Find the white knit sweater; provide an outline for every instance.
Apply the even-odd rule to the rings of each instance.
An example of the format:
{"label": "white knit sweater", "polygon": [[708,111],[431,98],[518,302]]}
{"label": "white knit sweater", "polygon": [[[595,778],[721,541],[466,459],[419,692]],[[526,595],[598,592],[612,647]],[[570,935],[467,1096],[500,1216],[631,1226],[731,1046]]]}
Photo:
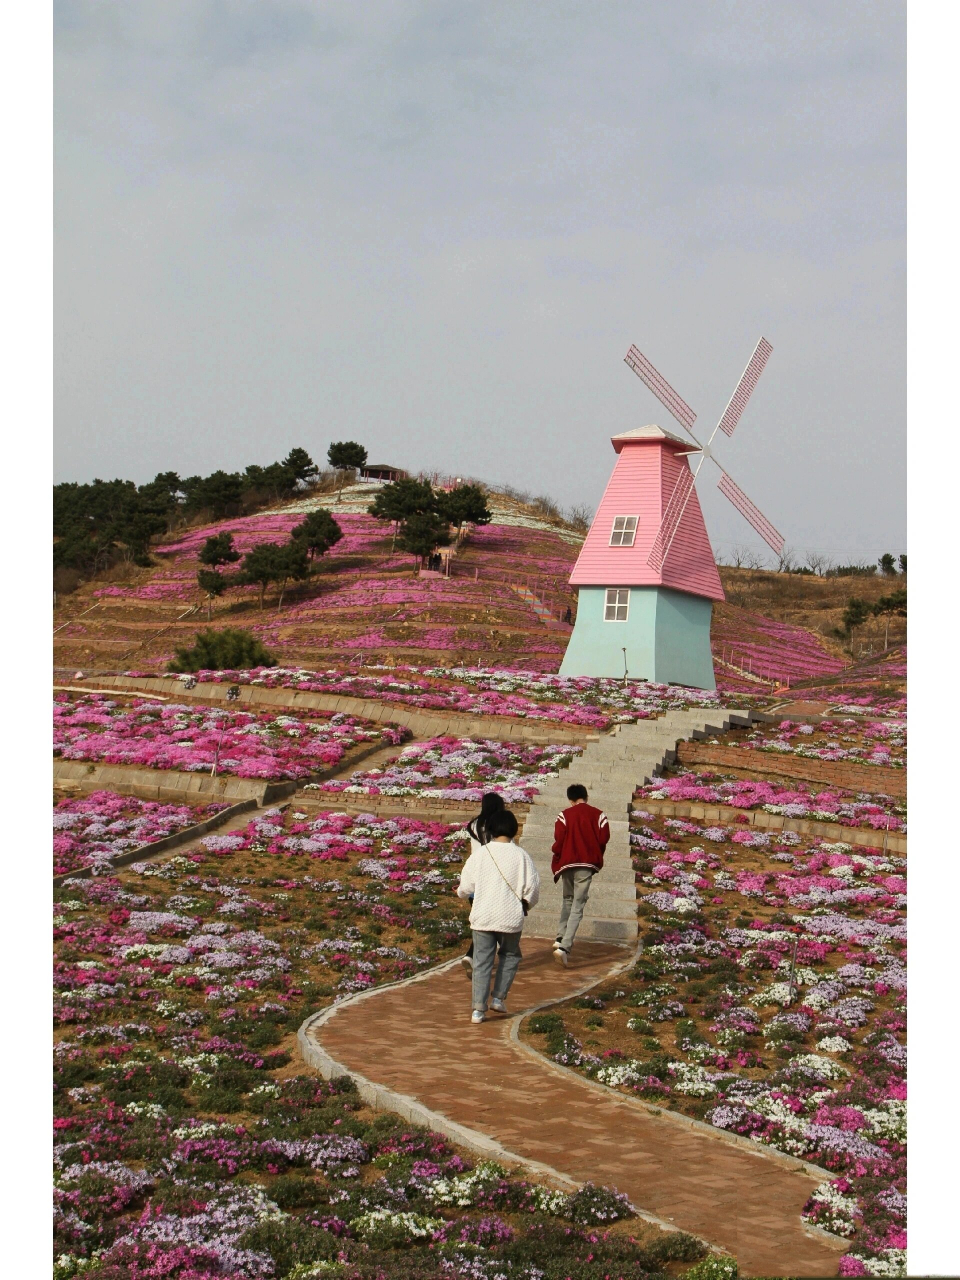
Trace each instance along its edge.
{"label": "white knit sweater", "polygon": [[529,906],[535,905],[539,897],[539,875],[530,857],[522,847],[513,843],[493,840],[489,845],[480,846],[471,841],[472,851],[463,868],[457,893],[462,897],[473,897],[473,904],[469,919],[473,930],[511,933],[522,931],[524,917],[520,899],[526,900]]}

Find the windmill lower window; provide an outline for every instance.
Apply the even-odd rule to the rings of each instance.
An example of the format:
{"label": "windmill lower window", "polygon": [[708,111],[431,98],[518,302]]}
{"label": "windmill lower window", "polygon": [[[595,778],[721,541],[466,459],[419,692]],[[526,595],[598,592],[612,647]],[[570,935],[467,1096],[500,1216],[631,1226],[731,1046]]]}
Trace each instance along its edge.
{"label": "windmill lower window", "polygon": [[626,621],[628,617],[630,589],[608,588],[606,591],[604,621]]}
{"label": "windmill lower window", "polygon": [[638,520],[638,516],[615,516],[609,546],[633,546],[635,537]]}

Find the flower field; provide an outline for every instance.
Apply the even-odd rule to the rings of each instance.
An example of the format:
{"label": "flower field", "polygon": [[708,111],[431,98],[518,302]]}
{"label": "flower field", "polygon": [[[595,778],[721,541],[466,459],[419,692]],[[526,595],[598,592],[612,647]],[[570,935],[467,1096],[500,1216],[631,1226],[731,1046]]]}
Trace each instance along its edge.
{"label": "flower field", "polygon": [[[691,1238],[630,1224],[629,1234],[610,1232],[610,1224],[633,1215],[617,1192],[589,1185],[571,1195],[523,1181],[488,1163],[474,1164],[442,1138],[363,1106],[349,1080],[325,1083],[292,1063],[295,1030],[309,1011],[354,991],[416,972],[463,944],[466,907],[448,893],[438,904],[431,874],[452,880],[463,844],[443,825],[327,815],[304,828],[302,814],[260,814],[232,848],[210,835],[203,850],[88,880],[68,881],[55,895],[55,1278],[89,1275],[101,1280],[267,1280],[310,1280],[328,1273],[350,1279],[492,1276],[497,1271],[525,1280],[662,1275],[665,1264],[697,1262],[706,1249]],[[686,1273],[694,1280],[734,1280],[733,1263],[707,1260]]]}
{"label": "flower field", "polygon": [[832,822],[847,826],[894,831],[906,831],[906,805],[879,794],[856,796],[836,790],[816,792],[803,786],[788,786],[767,781],[727,777],[721,774],[702,772],[663,776],[637,789],[638,803],[642,804],[643,798],[726,805],[745,810],[760,808],[767,812],[790,817]]}
{"label": "flower field", "polygon": [[906,648],[904,644],[883,654],[861,660],[844,669],[831,679],[820,681],[810,681],[796,688],[797,697],[826,701],[831,713],[868,714],[903,717],[906,713],[906,681],[907,677]]}
{"label": "flower field", "polygon": [[66,759],[96,761],[193,772],[210,770],[216,760],[218,772],[247,778],[280,779],[303,779],[339,763],[350,749],[362,743],[400,744],[410,734],[394,726],[379,726],[345,715],[278,716],[141,700],[121,703],[99,694],[76,696],[57,694],[54,705],[54,755]]}
{"label": "flower field", "polygon": [[55,804],[53,815],[53,874],[58,877],[91,866],[96,875],[111,870],[113,859],[146,843],[158,840],[205,820],[228,807],[225,801],[202,806],[180,805],[141,800],[107,791],[96,791],[84,797],[65,799]]}
{"label": "flower field", "polygon": [[[285,662],[308,662],[313,666],[362,652],[369,660],[466,661],[480,654],[489,662],[508,661],[532,670],[556,670],[566,644],[565,632],[549,630],[506,580],[538,564],[553,594],[563,591],[578,548],[547,528],[491,525],[459,551],[452,578],[417,577],[412,556],[391,551],[392,531],[361,511],[332,508],[345,536],[326,554],[308,583],[292,584],[279,611],[271,595],[262,614],[257,607],[257,587],[234,585],[214,608],[214,624],[249,628]],[[63,601],[62,629],[56,638],[58,664],[83,667],[130,657],[153,670],[162,669],[172,655],[172,645],[190,638],[207,619],[199,611],[186,622],[182,616],[205,600],[197,585],[198,555],[207,538],[228,532],[242,554],[258,542],[284,542],[307,511],[299,507],[221,521],[191,530],[151,549],[152,567],[124,570],[121,581],[91,584]]]}
{"label": "flower field", "polygon": [[[711,633],[712,647],[716,657],[735,667],[744,667],[752,674],[782,684],[808,680],[815,677],[836,675],[844,666],[843,661],[828,650],[820,636],[811,630],[727,605],[719,605],[716,609]],[[735,679],[728,668],[716,673],[726,679]]]}
{"label": "flower field", "polygon": [[710,826],[634,813],[631,833],[645,925],[643,953],[633,970],[557,1012],[537,1015],[525,1025],[553,1058],[607,1084],[823,1166],[829,1172],[803,1209],[807,1220],[853,1242],[840,1264],[840,1275],[905,1275],[905,889],[905,860],[867,849],[720,824]]}
{"label": "flower field", "polygon": [[383,768],[354,772],[349,779],[331,779],[313,785],[321,793],[356,795],[414,796],[479,802],[485,791],[496,791],[508,803],[529,801],[537,794],[541,779],[556,776],[581,749],[567,745],[540,747],[515,743],[442,736],[407,746],[396,760]]}
{"label": "flower field", "polygon": [[[628,723],[655,717],[669,709],[721,705],[715,693],[676,686],[583,677],[571,677],[519,671],[475,668],[409,667],[370,669],[356,675],[339,668],[323,671],[276,667],[236,671],[201,671],[196,678],[201,682],[249,684],[266,687],[341,694],[430,710],[545,720],[603,730],[615,722]],[[150,674],[130,671],[130,675]]]}
{"label": "flower field", "polygon": [[776,729],[766,728],[740,733],[722,735],[713,741],[746,749],[792,755],[802,758],[830,761],[847,761],[891,767],[906,767],[906,720],[868,720],[864,718],[839,717],[835,720],[823,720],[819,724],[799,723],[785,718]]}

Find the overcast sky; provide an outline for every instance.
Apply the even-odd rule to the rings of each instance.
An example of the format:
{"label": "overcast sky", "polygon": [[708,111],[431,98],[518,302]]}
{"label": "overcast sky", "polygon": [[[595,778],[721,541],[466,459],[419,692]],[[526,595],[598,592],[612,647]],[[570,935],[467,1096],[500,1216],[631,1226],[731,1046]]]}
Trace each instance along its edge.
{"label": "overcast sky", "polygon": [[[188,474],[270,461],[301,444],[321,461],[331,440],[359,439],[374,461],[484,478],[595,508],[615,459],[608,437],[648,421],[679,429],[622,360],[636,342],[712,429],[761,333],[775,349],[734,439],[719,436],[718,456],[795,549],[820,549],[840,560],[905,550],[905,7],[901,3],[639,0],[632,3],[300,2],[296,0],[63,0],[56,4],[56,480]],[[762,544],[704,473],[701,497],[715,549]]]}

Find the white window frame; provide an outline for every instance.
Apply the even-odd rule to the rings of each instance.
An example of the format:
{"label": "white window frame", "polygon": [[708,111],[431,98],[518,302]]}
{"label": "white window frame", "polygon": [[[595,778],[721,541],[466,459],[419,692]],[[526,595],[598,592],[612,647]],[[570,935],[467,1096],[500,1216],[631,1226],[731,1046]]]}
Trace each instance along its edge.
{"label": "white window frame", "polygon": [[630,588],[607,588],[605,597],[604,622],[626,622],[629,616]]}
{"label": "white window frame", "polygon": [[638,521],[638,516],[615,516],[610,536],[609,546],[617,546],[632,547],[634,543]]}

